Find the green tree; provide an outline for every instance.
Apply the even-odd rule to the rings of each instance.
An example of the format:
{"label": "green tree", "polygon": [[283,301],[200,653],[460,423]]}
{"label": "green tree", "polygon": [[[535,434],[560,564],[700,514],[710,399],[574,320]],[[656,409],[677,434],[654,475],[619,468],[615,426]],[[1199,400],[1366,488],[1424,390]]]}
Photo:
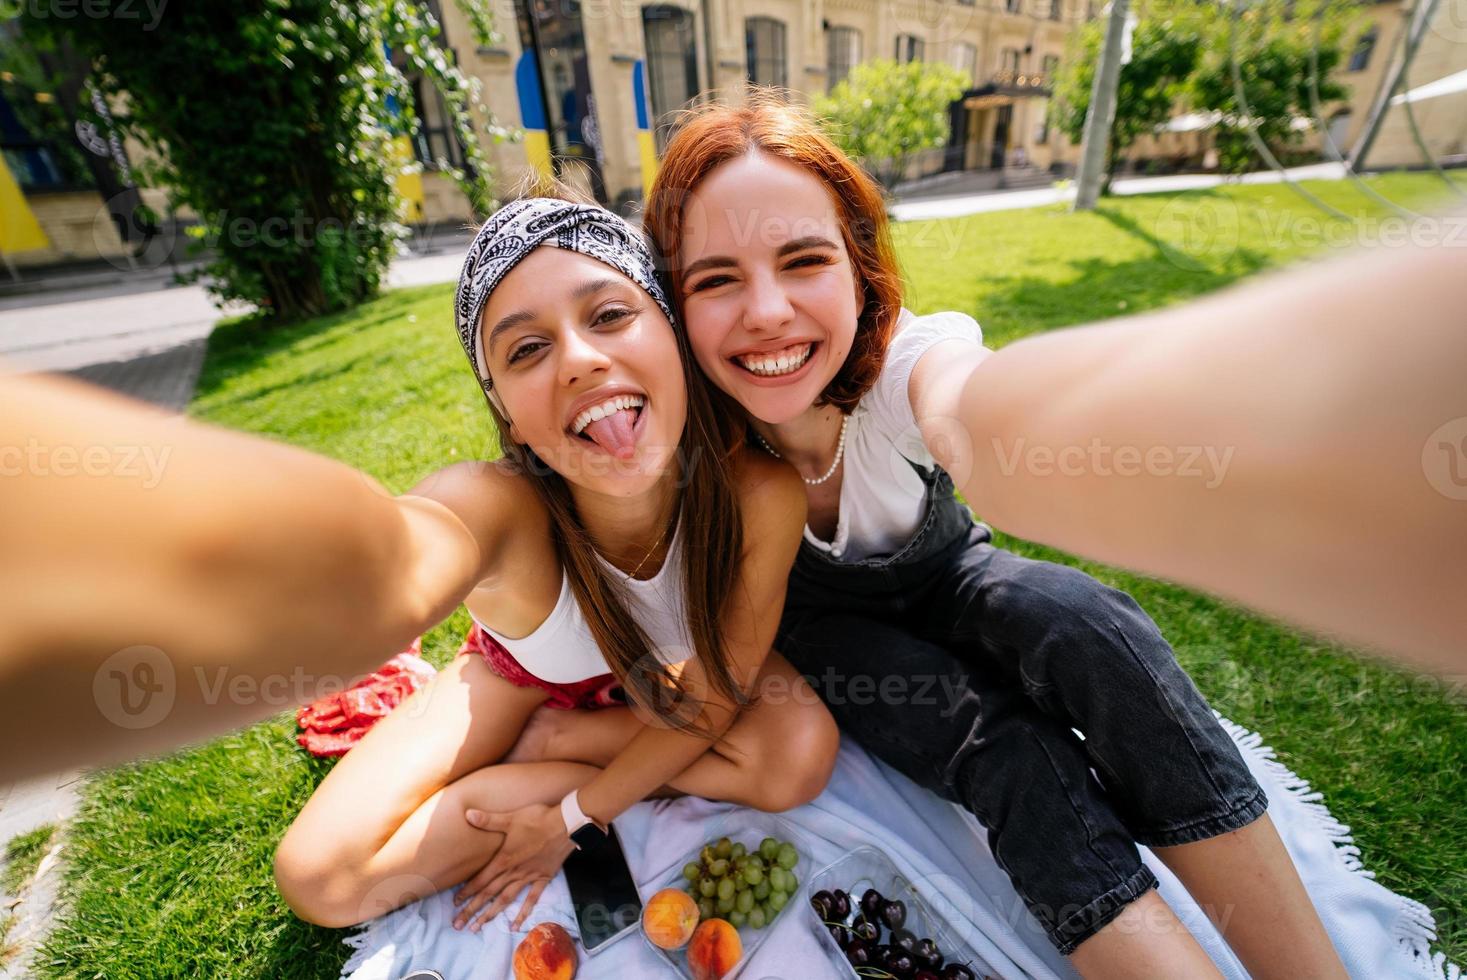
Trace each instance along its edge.
{"label": "green tree", "polygon": [[827,95],[816,100],[814,108],[831,137],[844,152],[861,162],[884,184],[891,187],[902,178],[916,153],[944,147],[950,130],[949,108],[966,87],[966,78],[957,69],[942,63],[912,62],[903,64],[889,59],[877,59],[860,64]]}
{"label": "green tree", "polygon": [[[1132,36],[1132,59],[1122,67],[1117,85],[1116,108],[1107,148],[1102,193],[1108,193],[1117,162],[1140,135],[1154,131],[1172,116],[1203,51],[1203,41],[1193,21],[1165,19],[1141,19]],[[1102,19],[1085,24],[1071,40],[1071,48],[1055,84],[1051,118],[1073,144],[1082,142],[1105,25]]]}
{"label": "green tree", "polygon": [[1259,168],[1263,163],[1247,132],[1251,127],[1273,154],[1281,153],[1298,144],[1305,133],[1295,121],[1314,119],[1315,98],[1320,106],[1349,97],[1349,89],[1331,77],[1342,61],[1342,26],[1337,13],[1323,7],[1310,14],[1269,15],[1262,10],[1236,26],[1222,20],[1214,41],[1214,49],[1191,86],[1196,106],[1221,113],[1213,134],[1221,172],[1240,173]]}
{"label": "green tree", "polygon": [[[473,86],[438,43],[439,26],[417,0],[198,0],[163,5],[153,20],[139,14],[149,6],[125,0],[90,0],[77,17],[50,17],[48,5],[16,4],[24,43],[41,54],[92,66],[90,84],[113,105],[117,129],[138,139],[147,152],[137,175],[145,185],[165,188],[173,205],[196,212],[211,259],[203,271],[218,299],[245,301],[276,317],[291,319],[349,307],[375,294],[404,231],[394,179],[406,163],[393,144],[417,126],[408,74],[419,74],[442,93],[469,162],[465,172],[454,174],[478,211],[491,207],[490,176],[472,113],[477,102]],[[492,39],[485,0],[460,0],[484,44]],[[505,134],[489,121],[486,129],[498,138]]]}

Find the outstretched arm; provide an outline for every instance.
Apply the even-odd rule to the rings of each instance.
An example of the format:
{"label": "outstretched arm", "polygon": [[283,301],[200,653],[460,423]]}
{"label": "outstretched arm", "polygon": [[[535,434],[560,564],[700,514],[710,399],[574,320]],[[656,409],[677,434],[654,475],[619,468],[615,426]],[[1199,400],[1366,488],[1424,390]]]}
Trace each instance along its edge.
{"label": "outstretched arm", "polygon": [[909,392],[929,446],[979,513],[1010,533],[1199,588],[1346,641],[1371,647],[1418,667],[1445,673],[1467,670],[1462,638],[1467,630],[1467,476],[1467,255],[1460,249],[1415,247],[1367,252],[1270,275],[1198,302],[1105,325],[1057,331],[1014,343],[986,357],[954,351],[961,342],[945,341],[918,362]]}
{"label": "outstretched arm", "polygon": [[453,610],[477,579],[481,548],[448,506],[420,497],[395,498],[373,479],[341,463],[282,444],[172,416],[80,382],[54,375],[0,378],[0,743],[28,749],[0,755],[0,783],[48,771],[128,759],[229,730],[281,710],[280,690],[309,700],[320,683],[335,685],[370,671]]}

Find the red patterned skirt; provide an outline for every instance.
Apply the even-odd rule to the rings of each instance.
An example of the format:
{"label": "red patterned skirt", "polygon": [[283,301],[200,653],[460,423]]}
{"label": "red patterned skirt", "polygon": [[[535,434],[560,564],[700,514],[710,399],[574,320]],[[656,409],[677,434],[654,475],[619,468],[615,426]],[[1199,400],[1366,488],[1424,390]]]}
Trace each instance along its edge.
{"label": "red patterned skirt", "polygon": [[560,709],[592,709],[627,705],[627,698],[623,687],[613,674],[608,673],[569,684],[558,684],[543,680],[527,671],[504,646],[475,622],[465,637],[457,655],[473,652],[480,655],[492,672],[519,687],[539,689],[550,693],[545,706]]}

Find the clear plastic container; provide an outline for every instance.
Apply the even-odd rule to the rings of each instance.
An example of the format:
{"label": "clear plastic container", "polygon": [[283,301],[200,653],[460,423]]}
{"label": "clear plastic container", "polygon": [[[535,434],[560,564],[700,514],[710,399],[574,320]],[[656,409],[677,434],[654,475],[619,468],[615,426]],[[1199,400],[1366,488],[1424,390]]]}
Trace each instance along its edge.
{"label": "clear plastic container", "polygon": [[[734,843],[743,843],[750,852],[756,851],[765,836],[793,844],[799,854],[799,861],[792,870],[797,880],[797,887],[774,920],[761,929],[745,926],[737,930],[742,943],[743,955],[723,980],[736,980],[776,925],[786,917],[811,911],[809,904],[811,868],[809,864],[811,850],[807,839],[794,825],[776,815],[740,807],[710,824],[704,843],[715,841],[726,835]],[[677,950],[665,950],[651,943],[643,933],[643,942],[682,977],[692,978],[685,947]],[[685,888],[687,883],[682,874],[683,866],[698,859],[695,851],[682,857],[657,882],[651,894],[668,887]]]}
{"label": "clear plastic container", "polygon": [[[905,927],[919,938],[931,938],[944,956],[944,963],[956,962],[967,966],[980,979],[999,976],[972,948],[957,939],[958,930],[933,907],[938,904],[924,898],[919,888],[907,879],[885,853],[873,847],[864,846],[855,849],[815,874],[808,883],[810,896],[821,891],[845,890],[850,896],[853,911],[847,922],[859,912],[859,899],[868,888],[874,888],[887,899],[903,901],[907,910]],[[813,931],[836,971],[833,975],[862,979],[863,975],[858,973],[807,899],[799,912]]]}

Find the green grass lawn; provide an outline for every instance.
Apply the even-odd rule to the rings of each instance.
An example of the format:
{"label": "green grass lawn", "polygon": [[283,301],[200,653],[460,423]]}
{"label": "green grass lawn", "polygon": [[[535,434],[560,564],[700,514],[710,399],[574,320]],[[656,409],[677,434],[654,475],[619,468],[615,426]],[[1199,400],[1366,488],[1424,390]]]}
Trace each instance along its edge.
{"label": "green grass lawn", "polygon": [[[202,976],[206,977],[335,978],[347,954],[339,933],[294,920],[274,890],[269,868],[274,846],[328,767],[296,748],[291,711],[266,723],[156,761],[119,768],[92,779],[69,837],[67,891],[70,907],[36,963],[40,977]],[[1467,709],[1435,685],[1368,662],[1189,590],[1078,561],[1098,577],[1132,593],[1158,622],[1217,710],[1264,735],[1286,765],[1311,781],[1340,820],[1351,825],[1366,862],[1383,883],[1433,907],[1449,957],[1467,962]],[[1351,225],[1325,218],[1286,188],[1252,186],[1115,200],[1084,216],[1049,208],[898,226],[896,235],[916,310],[959,309],[975,315],[994,346],[1036,331],[1179,302],[1346,237]],[[434,467],[495,452],[490,423],[451,328],[451,286],[394,292],[350,313],[281,328],[243,320],[216,329],[191,414],[201,420],[265,434],[344,460],[401,492]],[[1345,184],[1314,184],[1312,190],[1355,215],[1368,235],[1388,212]],[[1399,203],[1420,207],[1441,196],[1441,184],[1425,176],[1390,176],[1372,185]],[[425,638],[425,655],[439,665],[451,657],[469,621],[462,608]],[[1069,557],[1010,538],[1002,543],[1022,553],[1073,562]],[[1383,344],[1398,324],[1381,324]]]}

